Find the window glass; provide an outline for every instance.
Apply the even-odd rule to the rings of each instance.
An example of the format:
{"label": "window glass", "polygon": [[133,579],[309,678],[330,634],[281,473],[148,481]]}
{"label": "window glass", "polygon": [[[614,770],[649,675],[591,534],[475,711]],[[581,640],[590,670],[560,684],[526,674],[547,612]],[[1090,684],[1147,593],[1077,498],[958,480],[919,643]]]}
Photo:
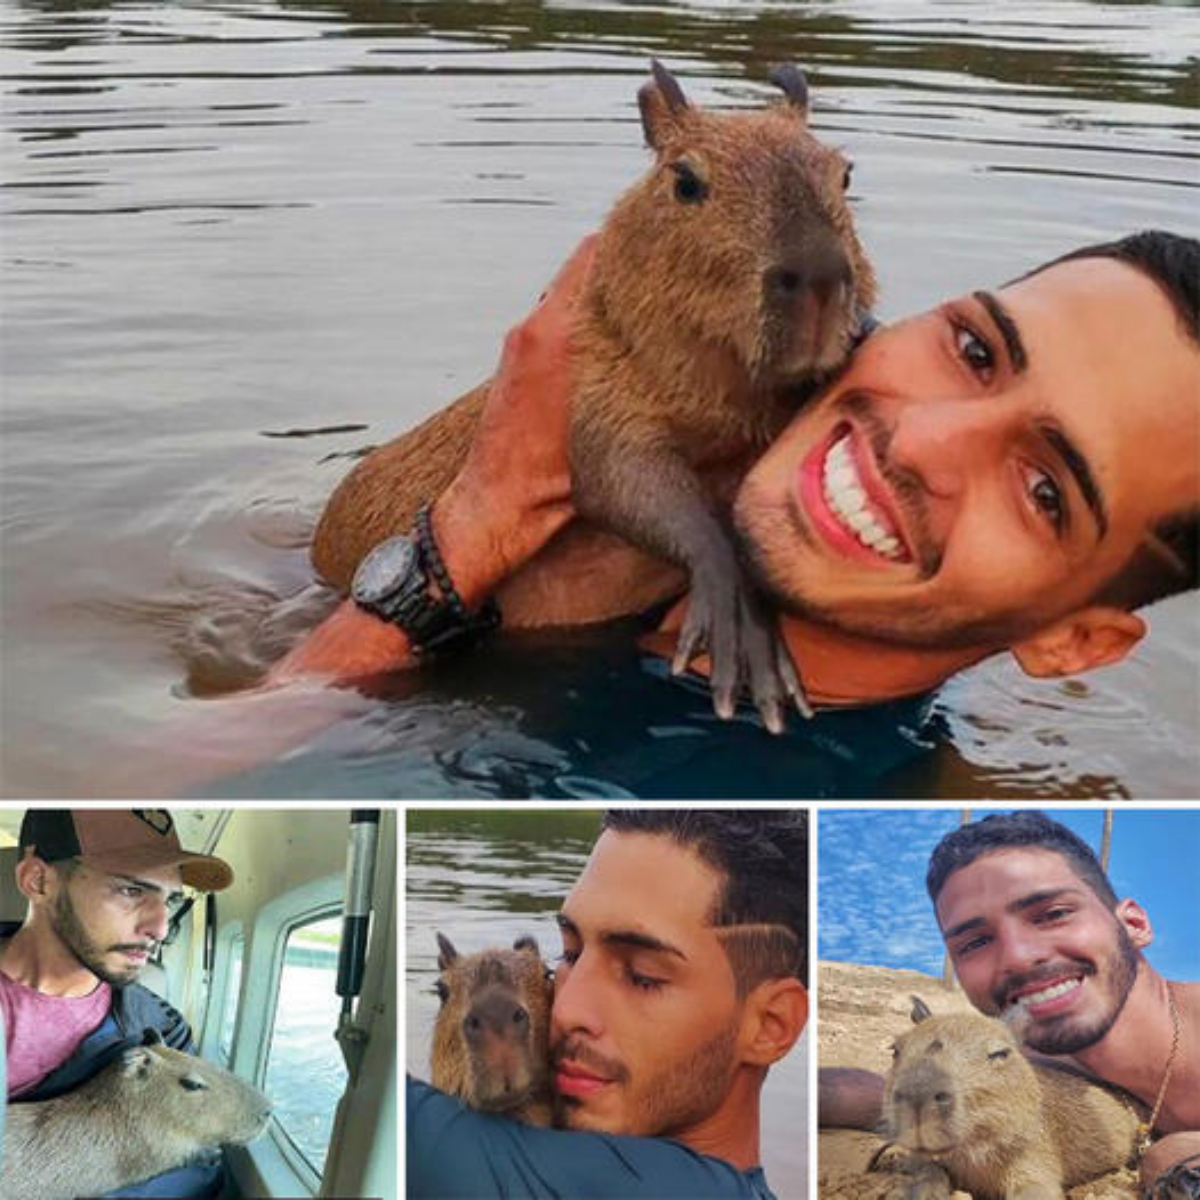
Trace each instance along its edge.
{"label": "window glass", "polygon": [[233,1037],[237,1016],[245,941],[243,933],[239,929],[230,939],[218,1039],[218,1060],[226,1066],[230,1065],[232,1058]]}
{"label": "window glass", "polygon": [[265,1077],[265,1089],[274,1103],[274,1115],[281,1129],[318,1175],[323,1172],[336,1106],[345,1088],[347,1076],[339,1045],[334,1038],[341,1003],[334,990],[341,933],[341,917],[329,916],[291,929],[287,938]]}

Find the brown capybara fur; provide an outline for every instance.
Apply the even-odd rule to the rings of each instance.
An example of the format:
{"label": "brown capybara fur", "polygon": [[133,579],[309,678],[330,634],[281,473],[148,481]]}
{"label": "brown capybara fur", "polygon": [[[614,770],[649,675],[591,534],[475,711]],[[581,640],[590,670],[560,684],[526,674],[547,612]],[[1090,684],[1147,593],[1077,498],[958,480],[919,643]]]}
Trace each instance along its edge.
{"label": "brown capybara fur", "polygon": [[51,1100],[8,1105],[0,1180],[0,1195],[6,1200],[70,1200],[74,1197],[102,1195],[179,1167],[209,1148],[252,1141],[266,1125],[271,1109],[269,1098],[246,1082],[206,1060],[158,1044],[132,1048],[77,1089]]}
{"label": "brown capybara fur", "polygon": [[922,1197],[948,1196],[955,1187],[970,1193],[974,1200],[1062,1200],[1065,1189],[1095,1179],[1126,1164],[1134,1152],[1139,1117],[1125,1097],[1069,1069],[1027,1060],[1012,1030],[998,1020],[969,1012],[933,1016],[925,1004],[914,996],[914,1028],[895,1040],[895,1060],[885,1085],[884,1116],[888,1137],[910,1154],[909,1169],[928,1163]]}
{"label": "brown capybara fur", "polygon": [[548,1043],[552,987],[550,975],[533,937],[518,938],[511,949],[489,949],[461,956],[447,938],[438,933],[440,975],[437,985],[441,1006],[434,1029],[431,1057],[431,1083],[478,1110],[505,1114],[533,1125],[550,1125],[553,1110]]}
{"label": "brown capybara fur", "polygon": [[[585,520],[574,522],[499,593],[508,626],[586,623],[640,610],[682,588],[686,572],[720,576],[733,558],[716,514],[726,498],[714,496],[713,476],[734,481],[795,410],[802,390],[838,366],[850,350],[861,314],[875,301],[875,279],[855,234],[845,195],[848,163],[808,132],[806,87],[798,70],[779,67],[773,75],[787,99],[764,110],[707,113],[688,103],[675,81],[656,63],[655,78],[638,93],[644,129],[656,157],[654,168],[619,200],[601,230],[572,341],[575,378],[572,445],[574,499]],[[441,493],[461,466],[488,390],[486,382],[415,429],[368,455],[332,495],[315,535],[312,561],[325,580],[345,590],[361,557],[384,538],[410,530],[418,506]]]}

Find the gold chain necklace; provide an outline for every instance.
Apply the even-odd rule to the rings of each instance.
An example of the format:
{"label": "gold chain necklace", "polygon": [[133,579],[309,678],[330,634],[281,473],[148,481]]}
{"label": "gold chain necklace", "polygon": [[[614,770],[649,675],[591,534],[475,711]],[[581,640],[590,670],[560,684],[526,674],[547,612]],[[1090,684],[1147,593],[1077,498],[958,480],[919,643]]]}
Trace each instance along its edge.
{"label": "gold chain necklace", "polygon": [[1173,1033],[1171,1047],[1164,1073],[1150,1117],[1146,1122],[1139,1124],[1137,1131],[1137,1155],[1139,1159],[1144,1155],[1151,1145],[1151,1134],[1162,1108],[1172,1075],[1180,1042],[1181,1028],[1180,1016],[1176,1007],[1170,982],[1166,982],[1166,987],[1168,1007],[1172,1021]]}

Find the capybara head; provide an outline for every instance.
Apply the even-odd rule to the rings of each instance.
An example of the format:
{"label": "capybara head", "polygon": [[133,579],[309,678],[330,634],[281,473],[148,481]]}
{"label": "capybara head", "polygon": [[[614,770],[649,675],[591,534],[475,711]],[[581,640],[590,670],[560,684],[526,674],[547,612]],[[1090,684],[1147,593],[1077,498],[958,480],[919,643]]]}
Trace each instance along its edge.
{"label": "capybara head", "polygon": [[619,200],[601,236],[595,275],[602,320],[635,338],[653,326],[656,339],[669,329],[682,343],[723,347],[752,379],[767,385],[786,383],[837,367],[849,352],[862,315],[876,300],[875,278],[858,240],[847,200],[851,164],[838,150],[820,143],[808,129],[809,91],[803,73],[793,66],[774,67],[770,79],[783,90],[784,100],[761,111],[706,112],[693,105],[667,70],[654,61],[653,78],[638,95],[645,136],[657,159],[651,171]]}
{"label": "capybara head", "polygon": [[1036,1120],[1039,1084],[1013,1033],[998,1020],[971,1013],[933,1016],[923,1001],[915,997],[912,1015],[916,1028],[895,1039],[894,1062],[885,1084],[884,1115],[889,1136],[904,1147],[933,1156],[950,1152],[960,1146],[995,1141],[1006,1123],[1011,1126],[1023,1105]]}
{"label": "capybara head", "polygon": [[267,1096],[238,1077],[202,1058],[177,1051],[159,1043],[126,1049],[112,1067],[117,1101],[149,1115],[173,1134],[182,1134],[199,1148],[250,1142],[263,1131],[273,1106]]}
{"label": "capybara head", "polygon": [[512,949],[490,949],[462,956],[444,935],[437,933],[439,977],[436,987],[442,1004],[434,1030],[431,1071],[433,1085],[461,1097],[474,1108],[489,1111],[506,1111],[517,1107],[548,1085],[548,1033],[552,991],[550,975],[533,937],[518,937]]}

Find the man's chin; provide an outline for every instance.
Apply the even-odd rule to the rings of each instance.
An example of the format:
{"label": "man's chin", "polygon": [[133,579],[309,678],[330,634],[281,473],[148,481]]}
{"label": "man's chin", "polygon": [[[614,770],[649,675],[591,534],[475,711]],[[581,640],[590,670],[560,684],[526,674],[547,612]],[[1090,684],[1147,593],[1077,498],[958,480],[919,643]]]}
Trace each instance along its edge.
{"label": "man's chin", "polygon": [[639,1132],[630,1128],[621,1113],[609,1114],[589,1111],[587,1107],[576,1102],[560,1099],[560,1123],[563,1128],[574,1131],[614,1134],[626,1134]]}

